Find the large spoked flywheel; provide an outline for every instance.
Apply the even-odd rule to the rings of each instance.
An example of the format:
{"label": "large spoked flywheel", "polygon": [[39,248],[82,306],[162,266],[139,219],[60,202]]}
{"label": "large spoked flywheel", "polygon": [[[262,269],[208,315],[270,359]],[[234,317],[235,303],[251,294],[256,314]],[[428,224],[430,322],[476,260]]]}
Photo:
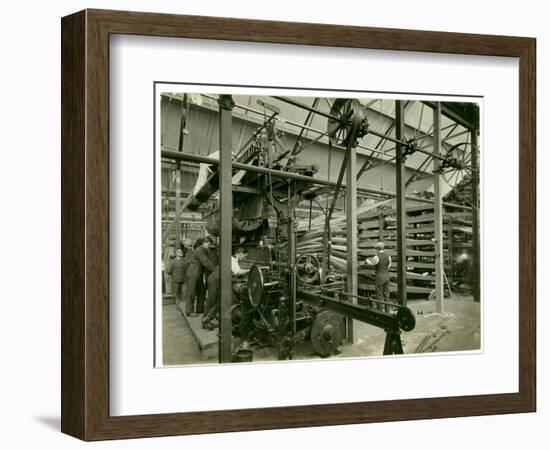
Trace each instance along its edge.
{"label": "large spoked flywheel", "polygon": [[465,180],[469,180],[472,174],[471,162],[472,152],[470,148],[471,144],[468,142],[462,142],[451,146],[445,155],[445,158],[440,165],[443,177],[448,184],[452,189],[456,187]]}
{"label": "large spoked flywheel", "polygon": [[[368,123],[365,109],[357,99],[342,99],[340,98],[335,100],[331,108],[330,114],[335,119],[328,119],[327,129],[329,138],[332,143],[337,145],[346,146],[349,144],[351,139],[356,141],[367,133],[368,129]],[[351,145],[357,145],[354,141]]]}
{"label": "large spoked flywheel", "polygon": [[259,307],[262,302],[264,294],[264,284],[265,282],[262,268],[256,265],[251,267],[248,276],[248,290],[250,305],[254,308]]}

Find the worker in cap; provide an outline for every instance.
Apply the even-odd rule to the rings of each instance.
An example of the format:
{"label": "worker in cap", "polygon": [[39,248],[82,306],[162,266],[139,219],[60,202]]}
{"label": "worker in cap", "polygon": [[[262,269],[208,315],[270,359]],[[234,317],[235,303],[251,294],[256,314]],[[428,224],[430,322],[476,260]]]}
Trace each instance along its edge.
{"label": "worker in cap", "polygon": [[191,254],[193,250],[193,241],[190,239],[186,239],[182,241],[176,251],[176,258],[170,262],[168,269],[172,271],[173,290],[176,301],[176,306],[183,314],[185,307],[185,303],[187,283],[187,271],[189,266]]}
{"label": "worker in cap", "polygon": [[[380,302],[389,302],[389,292],[390,277],[389,272],[392,262],[391,257],[384,252],[385,244],[382,242],[378,242],[373,246],[376,250],[376,255],[366,259],[366,265],[374,267],[375,273],[375,285],[376,299]],[[378,308],[382,310],[388,310],[388,305],[379,302]]]}
{"label": "worker in cap", "polygon": [[171,259],[168,263],[166,271],[171,276],[172,286],[172,290],[174,297],[176,307],[180,308],[180,304],[183,303],[185,292],[184,287],[188,265],[184,255],[184,251],[180,248],[177,248],[175,252],[175,257]]}

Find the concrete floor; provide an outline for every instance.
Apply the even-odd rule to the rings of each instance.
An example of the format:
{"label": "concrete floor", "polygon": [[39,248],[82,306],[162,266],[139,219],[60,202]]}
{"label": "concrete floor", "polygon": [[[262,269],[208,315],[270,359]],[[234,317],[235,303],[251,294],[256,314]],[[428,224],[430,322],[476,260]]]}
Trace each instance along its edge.
{"label": "concrete floor", "polygon": [[[407,304],[416,317],[416,327],[410,332],[402,332],[402,340],[404,353],[409,354],[415,353],[418,346],[427,334],[437,333],[438,337],[445,328],[449,332],[436,344],[435,352],[480,350],[480,304],[473,301],[472,296],[466,297],[461,296],[461,300],[451,299],[446,299],[443,308],[445,314],[434,314],[435,308],[435,301],[412,301]],[[355,321],[358,338],[358,342],[354,345],[342,345],[340,357],[377,356],[382,354],[385,334],[381,329]],[[426,352],[431,351],[425,347]],[[435,338],[431,337],[430,342]]]}
{"label": "concrete floor", "polygon": [[[436,345],[435,349],[424,348],[426,352],[434,351],[439,352],[476,350],[480,349],[480,304],[473,301],[471,296],[461,296],[459,301],[454,298],[444,300],[444,314],[434,314],[435,308],[434,301],[410,301],[408,306],[416,317],[416,326],[413,331],[401,334],[405,354],[414,353],[420,343],[426,335],[435,333],[439,336],[445,330],[449,331]],[[166,304],[163,308],[163,356],[165,365],[177,365],[217,363],[216,359],[204,360],[192,335],[183,317],[173,304]],[[361,357],[382,355],[385,337],[385,333],[381,329],[356,321],[354,326],[359,340],[354,345],[346,344],[339,347],[339,354],[332,357]],[[309,342],[295,346],[295,359],[318,359]],[[271,348],[254,348],[254,361],[276,361],[276,351]]]}

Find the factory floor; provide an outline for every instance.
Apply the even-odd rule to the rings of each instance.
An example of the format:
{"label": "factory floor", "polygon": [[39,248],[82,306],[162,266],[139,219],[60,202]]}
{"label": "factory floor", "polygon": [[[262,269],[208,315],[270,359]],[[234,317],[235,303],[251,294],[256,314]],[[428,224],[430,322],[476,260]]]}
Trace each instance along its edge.
{"label": "factory floor", "polygon": [[[417,353],[417,348],[428,334],[432,335],[422,351],[427,352],[435,351],[439,352],[479,350],[481,338],[480,331],[480,303],[474,302],[471,296],[461,296],[459,301],[454,298],[446,299],[443,306],[444,314],[435,314],[435,301],[411,301],[407,304],[416,317],[416,327],[410,332],[402,332],[403,349],[405,354]],[[355,327],[358,338],[358,342],[354,345],[345,345],[341,347],[340,357],[375,356],[382,354],[385,336],[383,330],[355,321]],[[430,349],[430,343],[444,334],[434,347]]]}
{"label": "factory floor", "polygon": [[[424,347],[423,352],[440,352],[476,350],[480,348],[480,304],[473,301],[472,296],[461,296],[459,301],[455,297],[444,300],[444,314],[436,314],[434,301],[410,301],[408,305],[416,317],[416,327],[412,332],[402,333],[403,348],[405,353],[416,353],[419,345],[429,335],[431,336]],[[204,359],[184,318],[174,304],[164,304],[163,309],[163,356],[165,365],[209,364],[218,362],[214,359]],[[384,347],[385,333],[381,329],[356,321],[354,324],[357,341],[355,345],[345,344],[340,347],[338,357],[360,357],[381,355]],[[318,359],[309,341],[295,346],[295,359]],[[254,361],[271,361],[276,360],[275,348],[254,348]],[[438,342],[430,346],[433,341],[439,338]]]}
{"label": "factory floor", "polygon": [[165,303],[163,306],[163,361],[164,365],[202,364],[217,363],[217,360],[213,359],[205,360],[190,329],[180,311],[174,303]]}

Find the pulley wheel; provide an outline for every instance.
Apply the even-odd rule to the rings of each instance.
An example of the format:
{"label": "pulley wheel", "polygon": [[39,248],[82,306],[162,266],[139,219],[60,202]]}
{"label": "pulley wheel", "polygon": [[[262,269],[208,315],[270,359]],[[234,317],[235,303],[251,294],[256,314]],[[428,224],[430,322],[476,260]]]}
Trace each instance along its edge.
{"label": "pulley wheel", "polygon": [[305,283],[310,284],[314,284],[320,280],[320,273],[321,265],[318,258],[314,255],[301,255],[296,259],[297,276],[298,280]]}
{"label": "pulley wheel", "polygon": [[263,273],[260,267],[255,265],[250,268],[248,279],[248,295],[250,304],[254,308],[258,308],[262,301],[264,294],[264,278]]}
{"label": "pulley wheel", "polygon": [[327,129],[329,138],[332,143],[338,145],[347,146],[352,136],[356,139],[365,135],[367,125],[366,116],[364,109],[360,102],[356,99],[344,99],[340,98],[335,100],[331,108],[330,114],[335,119],[328,119]]}
{"label": "pulley wheel", "polygon": [[343,326],[343,318],[341,315],[325,310],[318,314],[312,326],[311,333],[311,342],[314,349],[321,357],[331,356],[342,342],[344,333]]}
{"label": "pulley wheel", "polygon": [[402,330],[407,332],[413,330],[416,324],[416,320],[414,315],[410,309],[406,307],[399,307],[397,314],[397,319],[399,326]]}

